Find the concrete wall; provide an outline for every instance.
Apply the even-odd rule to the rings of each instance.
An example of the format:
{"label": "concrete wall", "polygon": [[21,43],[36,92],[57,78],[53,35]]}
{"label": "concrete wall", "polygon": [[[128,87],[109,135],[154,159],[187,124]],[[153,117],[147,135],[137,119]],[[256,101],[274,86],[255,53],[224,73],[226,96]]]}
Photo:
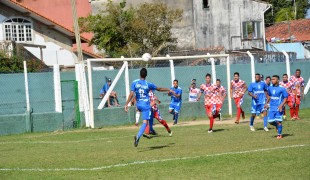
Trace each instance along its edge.
{"label": "concrete wall", "polygon": [[303,46],[301,42],[298,42],[294,43],[268,43],[267,46],[267,51],[276,52],[282,52],[284,49],[287,52],[295,52],[297,55],[297,59],[303,59],[310,58],[308,55],[307,57],[307,49]]}

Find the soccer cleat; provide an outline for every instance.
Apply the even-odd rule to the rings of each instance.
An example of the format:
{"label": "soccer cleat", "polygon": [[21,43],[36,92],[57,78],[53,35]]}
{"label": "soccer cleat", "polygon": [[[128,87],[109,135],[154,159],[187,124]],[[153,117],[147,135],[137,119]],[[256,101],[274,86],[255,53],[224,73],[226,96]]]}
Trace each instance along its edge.
{"label": "soccer cleat", "polygon": [[213,131],[214,130],[210,129],[209,128],[208,133],[212,133]]}
{"label": "soccer cleat", "polygon": [[282,135],[277,135],[277,139],[282,139]]}
{"label": "soccer cleat", "polygon": [[134,146],[137,147],[139,142],[139,138],[138,140],[137,136],[134,136]]}
{"label": "soccer cleat", "polygon": [[268,132],[270,130],[266,127],[264,127],[264,131]]}
{"label": "soccer cleat", "polygon": [[154,135],[158,135],[156,131],[155,130],[151,130],[153,131],[150,131],[150,134]]}
{"label": "soccer cleat", "polygon": [[254,132],[255,130],[256,129],[252,126],[250,126],[250,130]]}
{"label": "soccer cleat", "polygon": [[242,111],[242,115],[243,121],[245,119],[245,115],[244,111]]}
{"label": "soccer cleat", "polygon": [[237,120],[236,119],[235,124],[239,124],[239,121]]}
{"label": "soccer cleat", "polygon": [[172,131],[171,131],[169,132],[168,132],[170,137],[172,137]]}
{"label": "soccer cleat", "polygon": [[149,139],[151,138],[150,134],[145,134],[144,132],[143,137],[145,137]]}
{"label": "soccer cleat", "polygon": [[286,115],[283,115],[283,120],[286,120]]}

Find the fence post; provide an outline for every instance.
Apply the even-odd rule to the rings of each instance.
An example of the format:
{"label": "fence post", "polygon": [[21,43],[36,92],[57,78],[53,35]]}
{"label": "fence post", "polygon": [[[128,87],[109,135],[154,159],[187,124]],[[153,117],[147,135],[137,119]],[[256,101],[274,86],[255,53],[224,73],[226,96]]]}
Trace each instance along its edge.
{"label": "fence post", "polygon": [[[126,64],[125,71],[125,84],[126,96],[126,100],[128,99],[130,92],[130,88],[129,77],[128,62],[126,61],[123,62]],[[131,103],[129,103],[128,106],[131,106]],[[121,56],[121,58],[124,58],[124,56]]]}
{"label": "fence post", "polygon": [[[173,82],[175,79],[175,73],[174,64],[173,60],[169,60],[170,64],[171,76],[171,83],[173,86]],[[169,56],[171,55],[166,55],[167,58],[171,57]]]}
{"label": "fence post", "polygon": [[286,69],[288,77],[289,79],[291,75],[290,74],[290,65],[289,56],[286,51],[283,50],[282,53],[284,54],[286,61]]}
{"label": "fence post", "polygon": [[88,76],[89,94],[90,112],[89,116],[90,124],[91,128],[94,128],[94,111],[93,96],[93,92],[92,79],[92,75],[91,60],[89,59],[87,59]]}
{"label": "fence post", "polygon": [[[213,83],[217,83],[216,82],[217,77],[216,79],[216,73],[215,62],[214,58],[210,58],[211,62],[212,76]],[[210,53],[207,53],[207,55],[210,55]]]}
{"label": "fence post", "polygon": [[[79,73],[80,71],[80,82],[81,92],[80,96],[83,103],[81,107],[83,107],[85,119],[85,125],[86,127],[90,127],[90,120],[89,104],[89,100],[87,88],[87,84],[86,80],[85,69],[84,69],[85,67],[83,62],[81,62],[78,67],[80,68]],[[82,108],[81,109],[82,111]]]}
{"label": "fence post", "polygon": [[53,66],[54,82],[54,87],[55,103],[55,110],[56,112],[60,112],[61,114],[62,110],[62,105],[61,88],[60,75],[59,64],[54,64]]}
{"label": "fence post", "polygon": [[231,79],[230,72],[230,60],[229,56],[227,56],[226,67],[227,73],[226,71],[227,75],[227,87],[228,103],[228,108],[229,114],[232,118],[232,102],[230,92],[231,85],[230,80]]}
{"label": "fence post", "polygon": [[251,61],[251,79],[253,83],[255,80],[255,64],[254,57],[250,51],[247,51],[247,53],[250,57]]}
{"label": "fence post", "polygon": [[27,65],[26,61],[23,61],[24,69],[24,73],[25,87],[26,103],[26,132],[31,132],[31,128],[30,115],[30,108],[29,91],[28,77],[27,70]]}

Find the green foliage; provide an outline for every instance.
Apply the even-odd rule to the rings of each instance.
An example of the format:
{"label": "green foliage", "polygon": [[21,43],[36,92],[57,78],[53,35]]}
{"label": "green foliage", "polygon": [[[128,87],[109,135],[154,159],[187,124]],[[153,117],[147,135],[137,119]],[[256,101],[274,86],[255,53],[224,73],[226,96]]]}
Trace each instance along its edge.
{"label": "green foliage", "polygon": [[[18,73],[23,72],[23,58],[19,56],[15,56],[9,57],[3,53],[0,53],[0,73]],[[40,61],[33,59],[29,59],[31,60],[27,60],[27,68],[28,72],[39,72],[46,68],[47,66],[41,61]]]}
{"label": "green foliage", "polygon": [[172,37],[171,29],[174,23],[181,21],[183,12],[179,9],[171,9],[162,3],[145,3],[137,7],[125,7],[127,1],[124,1],[119,4],[115,4],[110,0],[106,5],[105,10],[96,15],[91,15],[85,18],[79,18],[79,24],[83,32],[93,32],[94,36],[90,43],[96,45],[100,49],[104,49],[110,57],[119,57],[122,55],[129,57],[135,57],[140,56],[145,52],[149,52],[154,56],[159,52],[165,48],[175,46],[177,39]]}
{"label": "green foliage", "polygon": [[[294,5],[294,0],[264,0],[272,5],[272,9],[271,7],[266,14],[265,19],[266,26],[274,24],[276,22],[286,21],[288,20],[301,19],[305,18],[307,11],[310,7],[309,1],[307,0],[295,0],[296,5],[295,3]],[[295,4],[296,6],[296,19],[295,16]]]}

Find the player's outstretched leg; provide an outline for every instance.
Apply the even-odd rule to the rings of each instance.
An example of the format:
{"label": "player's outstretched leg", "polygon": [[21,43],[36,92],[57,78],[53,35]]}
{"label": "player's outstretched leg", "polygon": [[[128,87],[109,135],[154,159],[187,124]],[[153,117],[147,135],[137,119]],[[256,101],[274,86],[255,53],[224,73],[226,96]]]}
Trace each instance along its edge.
{"label": "player's outstretched leg", "polygon": [[147,121],[145,120],[143,120],[143,124],[141,126],[137,135],[138,136],[135,136],[134,146],[137,147],[139,142],[140,138],[143,134],[147,125]]}

